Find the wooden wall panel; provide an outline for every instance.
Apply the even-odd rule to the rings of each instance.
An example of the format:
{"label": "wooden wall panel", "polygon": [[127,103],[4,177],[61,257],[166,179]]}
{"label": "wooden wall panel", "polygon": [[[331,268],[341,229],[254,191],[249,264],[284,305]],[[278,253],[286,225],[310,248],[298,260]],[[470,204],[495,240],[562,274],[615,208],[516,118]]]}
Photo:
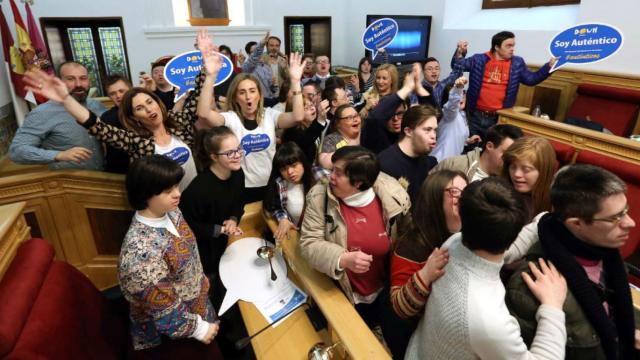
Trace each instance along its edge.
{"label": "wooden wall panel", "polygon": [[[44,171],[42,172],[26,173],[0,178],[0,205],[21,201],[26,201],[25,212],[29,214],[30,220],[36,222],[42,236],[52,243],[56,252],[56,258],[72,264],[89,277],[98,288],[103,289],[117,284],[117,264],[119,249],[116,238],[127,231],[128,223],[125,219],[131,210],[128,206],[124,186],[124,177],[120,175],[87,171]],[[94,237],[94,233],[100,233],[101,239],[108,239],[109,244],[106,248],[100,239],[104,251],[99,251]],[[95,210],[101,220],[91,222],[89,213]]]}

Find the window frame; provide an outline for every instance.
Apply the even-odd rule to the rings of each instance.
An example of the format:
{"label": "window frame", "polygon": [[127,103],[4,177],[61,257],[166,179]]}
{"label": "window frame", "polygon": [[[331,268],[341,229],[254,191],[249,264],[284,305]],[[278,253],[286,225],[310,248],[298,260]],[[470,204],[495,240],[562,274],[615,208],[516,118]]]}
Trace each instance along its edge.
{"label": "window frame", "polygon": [[580,0],[483,0],[481,9],[485,10],[490,9],[520,8],[530,8],[540,6],[556,6],[563,5],[580,4]]}
{"label": "window frame", "polygon": [[[229,11],[228,4],[227,0],[223,0],[225,8],[225,18],[197,18],[192,16],[191,4],[191,0],[186,0],[187,3],[189,19],[188,20],[191,26],[228,26],[230,22],[229,15]],[[200,1],[206,1],[202,0]]]}
{"label": "window frame", "polygon": [[46,28],[56,28],[60,35],[62,42],[63,50],[66,61],[73,60],[72,47],[67,30],[69,28],[90,28],[98,66],[98,73],[101,82],[102,88],[100,88],[95,84],[90,84],[94,87],[99,88],[99,92],[106,96],[106,89],[104,89],[104,82],[108,76],[99,30],[100,27],[119,27],[121,34],[124,53],[124,60],[126,68],[126,73],[120,75],[127,77],[131,82],[131,68],[129,60],[126,39],[122,17],[40,17],[40,24],[43,36],[48,53],[51,54]]}

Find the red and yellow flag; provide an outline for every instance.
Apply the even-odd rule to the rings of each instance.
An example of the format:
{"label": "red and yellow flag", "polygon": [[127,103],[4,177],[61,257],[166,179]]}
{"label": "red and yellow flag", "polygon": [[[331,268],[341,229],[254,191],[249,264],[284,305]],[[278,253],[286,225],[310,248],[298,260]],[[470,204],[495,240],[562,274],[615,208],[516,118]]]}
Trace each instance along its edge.
{"label": "red and yellow flag", "polygon": [[24,98],[26,94],[22,77],[25,71],[20,55],[19,50],[14,45],[14,41],[8,26],[5,16],[0,8],[0,30],[2,41],[4,57],[9,67],[9,74],[15,91],[17,95]]}
{"label": "red and yellow flag", "polygon": [[29,69],[30,64],[32,64],[35,56],[35,52],[31,43],[31,40],[25,26],[20,13],[16,4],[14,0],[10,0],[10,4],[12,9],[16,30],[16,34],[17,46],[20,51],[20,55],[22,60],[23,65],[25,69]]}

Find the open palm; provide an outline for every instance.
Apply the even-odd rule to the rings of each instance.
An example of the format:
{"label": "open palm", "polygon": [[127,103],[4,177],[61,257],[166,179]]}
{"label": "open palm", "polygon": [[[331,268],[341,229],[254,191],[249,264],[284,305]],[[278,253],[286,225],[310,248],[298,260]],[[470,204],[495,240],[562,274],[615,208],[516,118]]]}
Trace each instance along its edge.
{"label": "open palm", "polygon": [[301,77],[302,77],[303,71],[307,61],[301,61],[302,57],[300,53],[291,53],[289,61],[289,67],[288,71],[290,76],[292,80],[300,81]]}
{"label": "open palm", "polygon": [[69,91],[64,83],[57,77],[46,73],[38,69],[30,70],[26,72],[23,79],[25,84],[26,84],[25,89],[34,93],[40,95],[57,102],[62,102],[69,95]]}

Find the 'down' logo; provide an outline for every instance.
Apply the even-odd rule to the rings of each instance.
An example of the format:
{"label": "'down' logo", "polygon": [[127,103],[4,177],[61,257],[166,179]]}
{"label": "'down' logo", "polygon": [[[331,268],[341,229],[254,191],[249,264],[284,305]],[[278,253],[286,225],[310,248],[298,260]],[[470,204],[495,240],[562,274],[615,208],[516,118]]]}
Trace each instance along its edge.
{"label": "'down' logo", "polygon": [[169,152],[162,154],[164,156],[176,162],[181,165],[185,164],[188,161],[189,157],[189,152],[187,148],[183,147],[179,147],[174,149]]}
{"label": "'down' logo", "polygon": [[241,145],[245,152],[246,156],[253,152],[257,152],[265,150],[270,146],[271,142],[270,138],[265,134],[248,134],[241,139]]}

